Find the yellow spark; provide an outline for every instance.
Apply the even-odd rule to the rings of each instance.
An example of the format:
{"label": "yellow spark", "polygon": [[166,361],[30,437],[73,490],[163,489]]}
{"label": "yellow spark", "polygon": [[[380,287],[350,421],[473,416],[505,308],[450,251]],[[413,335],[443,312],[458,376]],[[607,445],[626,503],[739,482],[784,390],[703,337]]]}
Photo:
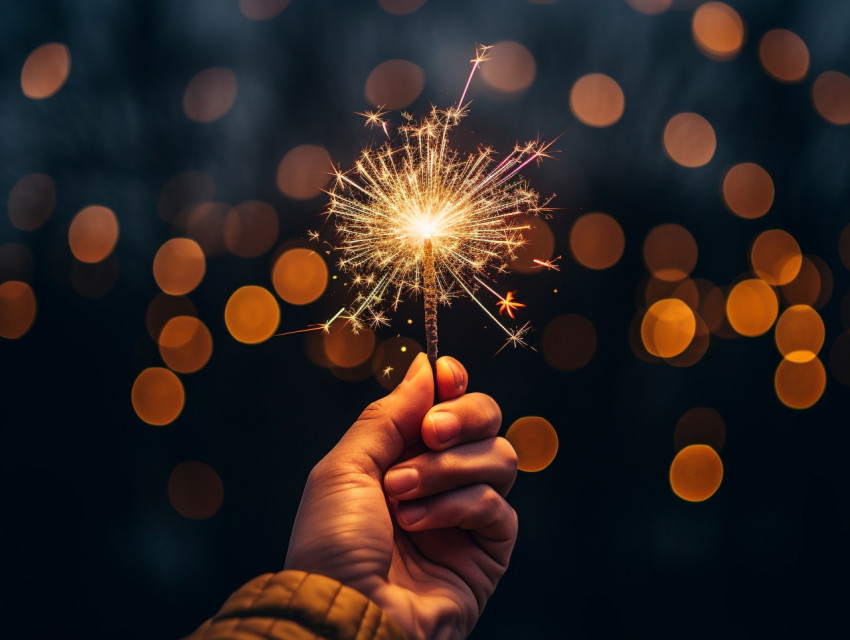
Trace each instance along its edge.
{"label": "yellow spark", "polygon": [[387,366],[383,371],[383,376],[385,377],[389,377],[389,374],[393,371],[393,367],[391,366]]}
{"label": "yellow spark", "polygon": [[505,311],[512,319],[515,318],[513,311],[515,309],[525,307],[525,304],[514,301],[514,297],[515,291],[509,291],[504,298],[497,302],[499,309],[500,316]]}
{"label": "yellow spark", "polygon": [[[521,233],[529,228],[524,216],[546,210],[539,197],[518,174],[527,164],[544,159],[551,144],[535,140],[517,146],[499,161],[487,146],[470,153],[454,150],[449,143],[451,131],[467,114],[464,100],[474,72],[485,59],[488,47],[478,46],[464,91],[456,105],[440,110],[435,107],[417,122],[410,114],[403,114],[403,123],[398,129],[398,140],[385,142],[376,148],[365,148],[350,171],[336,170],[327,214],[334,219],[337,235],[335,248],[342,253],[337,265],[351,274],[352,285],[362,291],[344,317],[356,328],[362,325],[361,316],[369,317],[373,327],[384,323],[384,317],[377,308],[383,300],[390,300],[394,309],[405,295],[417,295],[424,287],[426,246],[436,274],[436,299],[446,305],[460,293],[472,299],[509,337],[509,342],[520,345],[526,329],[514,331],[503,325],[474,295],[484,276],[505,270],[524,241]],[[386,131],[385,110],[363,112],[367,126],[380,126]],[[509,314],[519,303],[509,303]]]}
{"label": "yellow spark", "polygon": [[551,270],[560,271],[560,267],[555,263],[562,258],[559,255],[558,257],[548,260],[533,259],[532,262],[537,265],[541,267],[546,268]]}

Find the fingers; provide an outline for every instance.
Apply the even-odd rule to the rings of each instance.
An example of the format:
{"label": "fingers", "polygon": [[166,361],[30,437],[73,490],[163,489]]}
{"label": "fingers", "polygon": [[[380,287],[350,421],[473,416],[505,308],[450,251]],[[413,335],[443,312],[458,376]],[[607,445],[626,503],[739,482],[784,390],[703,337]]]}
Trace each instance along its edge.
{"label": "fingers", "polygon": [[495,401],[487,395],[476,393],[469,393],[456,398],[443,402],[431,408],[423,419],[421,429],[422,440],[432,450],[441,451],[462,443],[472,442],[495,436],[501,424],[501,412]]}
{"label": "fingers", "polygon": [[518,528],[518,522],[516,513],[503,497],[490,486],[483,484],[476,484],[438,495],[418,500],[402,502],[397,505],[397,520],[403,529],[410,531],[418,531],[456,527],[475,532],[480,539],[496,543],[509,542],[508,551],[516,537]]}
{"label": "fingers", "polygon": [[427,452],[405,461],[389,470],[384,479],[384,485],[388,495],[404,501],[431,496],[473,484],[488,484],[503,496],[507,495],[514,482],[517,472],[517,456],[512,446],[503,438],[488,438],[477,442],[464,444],[442,452]]}
{"label": "fingers", "polygon": [[438,359],[436,363],[436,376],[437,396],[438,400],[443,401],[452,399],[461,396],[466,390],[468,382],[468,375],[465,369],[456,359],[446,356]]}

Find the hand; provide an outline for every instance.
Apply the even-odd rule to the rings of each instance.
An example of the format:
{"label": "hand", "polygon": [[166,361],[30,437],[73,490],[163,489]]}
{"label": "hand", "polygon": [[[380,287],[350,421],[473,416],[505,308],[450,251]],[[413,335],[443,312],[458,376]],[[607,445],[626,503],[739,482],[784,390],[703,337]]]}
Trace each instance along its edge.
{"label": "hand", "polygon": [[360,591],[382,607],[405,631],[410,639],[464,639],[471,631],[506,567],[517,536],[517,515],[504,498],[516,477],[516,453],[507,441],[497,436],[502,417],[497,404],[488,396],[476,393],[465,394],[468,378],[465,370],[454,358],[440,357],[435,371],[440,404],[433,405],[434,378],[426,356],[419,353],[399,386],[389,395],[371,404],[331,451],[311,470],[292,532],[285,567],[326,575]]}

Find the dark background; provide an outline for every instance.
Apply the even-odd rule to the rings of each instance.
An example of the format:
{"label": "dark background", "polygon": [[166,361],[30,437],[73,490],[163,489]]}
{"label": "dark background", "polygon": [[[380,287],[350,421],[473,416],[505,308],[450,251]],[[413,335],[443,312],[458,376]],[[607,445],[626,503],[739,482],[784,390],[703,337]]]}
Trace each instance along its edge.
{"label": "dark background", "polygon": [[[700,248],[694,275],[726,286],[748,270],[748,247],[761,230],[782,227],[831,267],[834,292],[821,311],[828,335],[821,358],[830,370],[828,350],[843,330],[840,307],[850,283],[838,251],[838,236],[850,219],[850,129],[825,122],[812,107],[811,84],[824,69],[850,70],[850,5],[842,0],[732,1],[748,27],[743,52],[731,62],[710,61],[693,46],[689,21],[698,2],[680,2],[658,17],[639,14],[621,0],[561,0],[548,6],[515,0],[429,1],[415,14],[394,17],[370,1],[295,0],[274,20],[245,20],[236,0],[5,2],[0,16],[0,195],[28,173],[47,173],[56,183],[57,205],[48,223],[34,232],[19,231],[0,216],[0,240],[27,244],[35,258],[31,281],[39,304],[35,324],[22,339],[0,341],[0,434],[3,576],[11,595],[1,596],[2,628],[19,625],[30,637],[173,638],[187,634],[216,610],[231,591],[258,573],[280,569],[305,476],[368,402],[386,393],[373,378],[349,383],[307,360],[302,335],[275,338],[255,347],[239,344],[227,334],[222,313],[229,295],[242,284],[270,285],[271,254],[251,260],[210,257],[204,282],[190,296],[214,337],[213,359],[200,372],[181,376],[188,401],[178,420],[163,428],[148,426],[134,415],[129,392],[140,370],[162,363],[145,326],[145,309],[158,290],[151,271],[152,256],[173,231],[156,213],[158,194],[169,178],[188,169],[210,173],[218,202],[264,199],[276,207],[281,223],[280,244],[318,226],[326,196],[296,202],[277,191],[275,173],[283,154],[298,144],[321,144],[345,167],[373,137],[354,112],[368,108],[362,86],[371,69],[388,58],[405,58],[424,68],[425,89],[410,111],[453,104],[462,89],[475,44],[517,39],[535,55],[538,76],[530,89],[509,99],[473,81],[471,110],[456,143],[482,142],[505,152],[518,140],[559,137],[556,158],[525,174],[560,210],[551,221],[562,269],[507,281],[523,294],[536,345],[548,320],[562,313],[579,313],[593,322],[599,343],[592,361],[578,372],[549,368],[539,350],[498,350],[503,338],[470,303],[459,302],[440,316],[441,352],[459,357],[470,371],[471,387],[498,399],[506,427],[523,415],[543,415],[557,428],[561,449],[551,466],[538,474],[521,474],[510,497],[520,516],[520,535],[512,563],[472,638],[601,637],[706,638],[839,637],[848,630],[848,391],[830,373],[823,398],[808,411],[789,410],[776,399],[772,375],[781,357],[771,338],[712,340],[704,359],[687,369],[639,360],[629,347],[628,331],[645,271],[641,243],[653,226],[672,221],[689,228]],[[676,420],[694,405],[715,407],[727,425],[723,483],[711,500],[693,505],[674,496],[668,481]],[[87,300],[71,287],[67,230],[74,213],[91,202],[111,207],[119,218],[118,279],[106,296]],[[627,249],[617,265],[600,273],[583,268],[568,256],[570,223],[584,211],[606,211],[624,226]],[[224,485],[224,505],[208,520],[185,519],[170,505],[166,488],[173,467],[186,460],[204,461],[218,472]],[[777,196],[770,212],[758,221],[735,218],[723,205],[718,186],[725,169],[743,160],[757,162],[773,176]],[[626,94],[625,114],[615,126],[594,130],[579,123],[568,110],[569,89],[577,78],[592,71],[614,76]],[[699,170],[679,167],[664,154],[660,136],[671,115],[694,110],[711,121],[719,140],[714,158]],[[208,125],[186,119],[181,101],[187,82],[211,65],[233,68],[240,85],[230,113]],[[808,44],[812,65],[803,83],[782,85],[763,72],[756,53],[760,35],[774,27],[791,28]],[[30,51],[50,40],[67,44],[73,58],[69,80],[53,98],[34,102],[20,92],[20,69]],[[320,301],[302,309],[281,302],[281,331],[323,321],[331,304]],[[417,303],[409,301],[383,336],[408,335],[422,343]]]}

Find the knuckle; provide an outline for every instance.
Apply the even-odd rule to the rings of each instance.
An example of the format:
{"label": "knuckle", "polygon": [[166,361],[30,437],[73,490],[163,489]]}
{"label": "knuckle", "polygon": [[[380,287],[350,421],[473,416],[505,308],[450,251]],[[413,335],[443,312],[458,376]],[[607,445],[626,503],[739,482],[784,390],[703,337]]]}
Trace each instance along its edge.
{"label": "knuckle", "polygon": [[512,471],[516,472],[518,463],[518,456],[513,446],[503,437],[494,438],[493,443],[494,451]]}
{"label": "knuckle", "polygon": [[493,424],[497,427],[501,424],[502,416],[500,407],[491,396],[476,392],[466,395],[472,399],[478,412],[484,415],[488,424]]}

